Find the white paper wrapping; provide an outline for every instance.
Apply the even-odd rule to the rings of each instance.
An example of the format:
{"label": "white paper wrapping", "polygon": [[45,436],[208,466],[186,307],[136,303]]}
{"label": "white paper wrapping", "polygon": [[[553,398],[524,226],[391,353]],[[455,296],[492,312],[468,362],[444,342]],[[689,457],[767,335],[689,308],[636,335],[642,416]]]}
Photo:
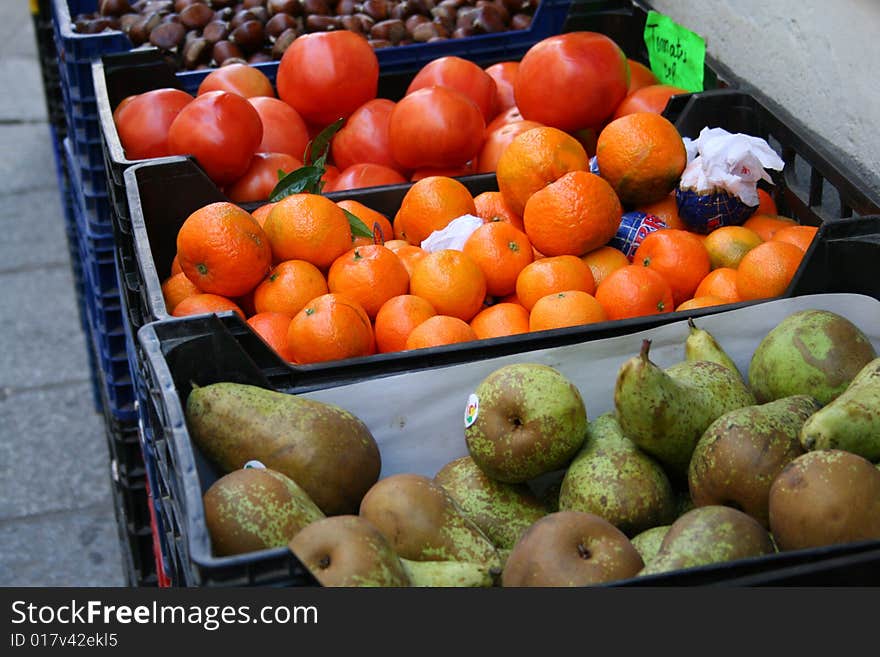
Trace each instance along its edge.
{"label": "white paper wrapping", "polygon": [[422,249],[428,252],[432,252],[449,249],[461,251],[468,237],[484,223],[482,219],[473,215],[467,214],[454,219],[444,228],[438,231],[433,231],[420,245]]}
{"label": "white paper wrapping", "polygon": [[[629,335],[439,368],[420,370],[304,394],[308,397],[336,404],[351,411],[367,424],[379,444],[382,458],[382,478],[397,473],[414,473],[433,477],[440,468],[453,459],[467,455],[464,434],[465,409],[470,395],[484,378],[501,366],[513,363],[533,362],[555,367],[580,389],[590,420],[613,409],[613,392],[619,367],[629,358],[638,354],[643,339],[651,338],[650,359],[660,367],[668,367],[684,359],[684,343],[688,333],[687,321],[679,322]],[[868,296],[849,294],[824,294],[771,301],[696,319],[695,324],[711,333],[745,376],[752,355],[762,338],[789,314],[806,309],[822,309],[836,312],[851,320],[865,333],[880,353],[880,302]]]}
{"label": "white paper wrapping", "polygon": [[721,128],[704,128],[696,140],[684,139],[689,162],[681,176],[680,188],[693,190],[701,194],[724,190],[736,196],[748,206],[757,206],[759,202],[756,183],[761,179],[773,183],[766,169],[782,170],[785,164],[764,139],[740,133],[731,133]]}

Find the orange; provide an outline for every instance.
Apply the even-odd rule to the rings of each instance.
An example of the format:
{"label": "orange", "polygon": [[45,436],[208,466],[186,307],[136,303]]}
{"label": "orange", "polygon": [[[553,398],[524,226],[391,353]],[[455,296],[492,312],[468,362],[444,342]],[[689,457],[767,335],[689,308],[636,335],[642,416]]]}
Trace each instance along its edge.
{"label": "orange", "polygon": [[385,215],[370,208],[355,200],[341,200],[336,202],[339,207],[353,214],[365,224],[367,228],[373,232],[373,238],[369,241],[382,244],[386,241],[393,239],[393,231],[392,224]]}
{"label": "orange", "polygon": [[596,287],[600,284],[608,274],[616,269],[631,264],[625,254],[618,249],[606,245],[585,254],[581,258],[590,268]]}
{"label": "orange", "polygon": [[674,95],[687,94],[687,90],[670,85],[660,84],[652,84],[631,92],[621,101],[614,112],[613,119],[637,112],[653,112],[657,114],[662,114],[670,98]]}
{"label": "orange", "polygon": [[694,297],[712,296],[724,299],[728,303],[735,303],[742,300],[737,289],[736,279],[737,277],[736,270],[728,267],[722,267],[713,270],[707,274],[697,287],[694,293]]}
{"label": "orange", "polygon": [[381,354],[405,350],[406,340],[410,333],[415,327],[437,313],[428,301],[414,295],[404,294],[392,298],[385,302],[379,310],[375,318],[374,329],[377,349]]}
{"label": "orange", "polygon": [[184,222],[177,234],[177,254],[181,268],[188,278],[204,292],[230,297],[240,296],[251,290],[264,278],[270,267],[272,254],[267,236],[253,217],[240,207],[228,202],[215,202],[193,212]]}
{"label": "orange", "polygon": [[443,229],[454,219],[466,214],[475,214],[475,207],[472,195],[460,181],[444,176],[429,176],[416,181],[406,193],[394,220],[394,237],[418,246],[434,231]]}
{"label": "orange", "polygon": [[403,240],[391,240],[383,245],[397,254],[411,278],[414,265],[428,253],[420,247],[412,245]]}
{"label": "orange", "polygon": [[265,203],[257,208],[251,213],[255,220],[263,227],[268,216],[275,204],[276,203]]}
{"label": "orange", "polygon": [[542,124],[535,121],[521,120],[503,124],[491,130],[487,129],[485,133],[486,137],[478,156],[475,158],[476,162],[475,173],[487,173],[495,171],[501,154],[515,137],[533,128],[542,127]]}
{"label": "orange", "polygon": [[480,310],[486,295],[486,280],[480,267],[465,253],[454,250],[441,250],[426,255],[415,264],[410,281],[411,293],[424,298],[437,310],[438,314],[456,317],[466,322],[473,318]]}
{"label": "orange", "polygon": [[613,271],[597,289],[595,296],[605,310],[608,319],[613,320],[670,312],[674,309],[674,305],[671,288],[662,276],[654,270],[640,265],[629,265]]}
{"label": "orange", "polygon": [[501,302],[483,309],[471,320],[470,325],[477,337],[482,339],[507,336],[529,332],[529,312],[524,307],[517,303]]}
{"label": "orange", "polygon": [[703,244],[709,255],[712,269],[724,267],[736,269],[745,254],[750,250],[763,242],[760,236],[752,230],[743,226],[723,226],[706,235]]}
{"label": "orange", "polygon": [[584,148],[576,138],[556,128],[548,127],[538,127],[517,135],[500,155],[496,169],[496,176],[499,190],[514,213],[522,215],[527,201],[532,194],[571,171],[588,171],[589,159]]}
{"label": "orange", "polygon": [[695,235],[687,231],[667,228],[648,233],[634,253],[633,264],[642,265],[658,272],[670,285],[673,295],[674,304],[677,305],[692,297],[701,280],[708,274],[711,268],[709,255],[702,243]]}
{"label": "orange", "polygon": [[669,194],[654,202],[637,206],[634,210],[655,216],[664,222],[668,228],[681,229],[687,229],[686,225],[679,216],[675,193],[674,191]]}
{"label": "orange", "polygon": [[753,215],[757,215],[761,214],[774,216],[778,214],[777,206],[774,199],[770,193],[761,188],[757,188],[757,192],[759,199],[759,205]]}
{"label": "orange", "polygon": [[180,317],[208,313],[218,313],[226,311],[232,311],[240,315],[243,320],[246,319],[243,312],[237,304],[225,297],[218,295],[207,293],[200,293],[186,297],[177,304],[174,310],[171,314],[176,317]]}
{"label": "orange", "polygon": [[264,225],[264,229],[271,245],[273,257],[276,262],[287,260],[306,260],[321,269],[327,269],[335,259],[351,248],[352,235],[348,220],[340,207],[323,195],[302,193],[289,196],[278,202],[271,210]]}
{"label": "orange", "polygon": [[575,171],[566,174],[536,192],[528,199],[523,216],[525,231],[535,248],[547,256],[570,255],[579,256],[606,244],[616,233],[620,225],[622,209],[619,199],[609,184],[599,176],[585,171]]}
{"label": "orange", "polygon": [[232,299],[244,313],[247,318],[257,313],[254,301],[255,288],[244,295],[239,296]]}
{"label": "orange", "polygon": [[330,293],[315,298],[293,317],[288,329],[287,341],[295,363],[314,363],[370,355],[375,351],[374,337],[370,320],[362,306],[346,295],[337,293]]}
{"label": "orange", "polygon": [[680,304],[676,309],[676,311],[683,311],[726,304],[728,301],[719,297],[707,295],[708,296],[697,296]]}
{"label": "orange", "polygon": [[743,258],[737,271],[737,288],[742,300],[750,300],[770,298],[782,295],[791,283],[804,255],[800,248],[787,242],[779,241],[768,241],[754,248]]}
{"label": "orange", "polygon": [[526,266],[517,278],[516,287],[516,294],[522,305],[530,311],[539,299],[549,294],[572,290],[579,290],[591,294],[595,292],[596,286],[590,267],[578,257],[569,255],[563,255],[539,259]]}
{"label": "orange", "polygon": [[182,271],[170,277],[164,281],[161,287],[167,311],[172,314],[177,304],[184,299],[195,294],[199,294],[201,291]]}
{"label": "orange", "polygon": [[441,346],[470,341],[478,339],[475,332],[467,323],[459,318],[445,315],[436,315],[421,323],[410,332],[405,344],[407,350]]}
{"label": "orange", "polygon": [[485,278],[487,293],[494,296],[502,296],[514,292],[518,275],[533,259],[532,246],[525,233],[506,222],[493,222],[484,224],[476,229],[467,239],[462,249],[481,269]]}
{"label": "orange", "polygon": [[171,276],[183,272],[180,265],[179,258],[176,253],[172,261],[170,273]]}
{"label": "orange", "polygon": [[536,331],[575,326],[605,321],[607,317],[605,310],[594,296],[585,292],[577,290],[571,290],[551,294],[543,297],[536,302],[531,311],[529,318],[529,326],[531,331]]}
{"label": "orange", "polygon": [[324,276],[316,266],[304,260],[290,260],[279,263],[255,289],[253,302],[256,313],[275,312],[285,314],[293,318],[309,301],[328,292],[328,286]]}
{"label": "orange", "polygon": [[762,240],[767,241],[771,240],[775,232],[782,228],[793,225],[797,225],[795,221],[789,218],[775,215],[767,215],[755,214],[745,221],[742,225],[758,234]]}
{"label": "orange", "polygon": [[287,335],[291,319],[290,315],[274,312],[265,312],[255,314],[247,320],[247,324],[271,347],[286,361],[293,362],[293,356],[287,341]]}
{"label": "orange", "polygon": [[375,244],[355,247],[335,260],[330,268],[327,280],[330,291],[342,293],[352,298],[360,304],[371,318],[374,318],[383,304],[393,297],[407,293],[409,288],[409,274],[398,256],[391,250],[381,245]]}
{"label": "orange", "polygon": [[772,241],[780,241],[787,242],[799,247],[802,251],[806,252],[818,232],[818,228],[813,226],[798,225],[787,226],[776,231],[772,237]]}
{"label": "orange", "polygon": [[486,222],[495,222],[500,221],[509,223],[520,230],[524,229],[522,217],[512,211],[501,193],[497,191],[486,191],[474,197],[476,216],[481,218]]}
{"label": "orange", "polygon": [[658,201],[670,193],[677,184],[686,164],[686,154],[682,138],[673,124],[662,116],[652,112],[636,112],[611,121],[600,133],[597,143],[597,159],[600,175],[610,183],[623,204],[636,205]]}

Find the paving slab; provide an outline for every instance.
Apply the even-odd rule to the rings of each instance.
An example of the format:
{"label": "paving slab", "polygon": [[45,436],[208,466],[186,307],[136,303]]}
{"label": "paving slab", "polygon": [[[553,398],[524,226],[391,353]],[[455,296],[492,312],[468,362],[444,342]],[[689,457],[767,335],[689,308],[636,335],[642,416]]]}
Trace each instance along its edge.
{"label": "paving slab", "polygon": [[4,547],[0,552],[0,586],[43,587],[74,586],[126,586],[120,543],[115,522],[108,522],[107,517],[113,517],[112,499],[108,497],[96,505],[71,511],[62,511],[0,522],[0,532],[3,536]]}
{"label": "paving slab", "polygon": [[[0,195],[6,196],[36,189],[57,190],[57,177],[55,171],[52,137],[47,123],[26,123],[12,125],[4,124],[0,126],[0,153],[7,154],[0,159],[0,180],[2,184]],[[0,88],[9,88],[6,80],[0,77]]]}
{"label": "paving slab", "polygon": [[0,5],[0,42],[4,56],[19,56],[36,58],[37,53],[33,20],[30,11],[30,4],[28,0],[1,0]]}
{"label": "paving slab", "polygon": [[[0,287],[3,291],[4,304],[0,304],[0,389],[52,385],[62,382],[80,382],[89,378],[90,374],[85,337],[82,331],[71,269],[65,265],[8,273],[0,275]],[[60,251],[50,257],[64,259],[65,253]]]}
{"label": "paving slab", "polygon": [[40,70],[40,62],[33,57],[13,56],[4,56],[0,62],[0,80],[6,93],[0,94],[0,121],[7,122],[18,120],[26,122],[47,122],[47,107]]}
{"label": "paving slab", "polygon": [[[84,407],[91,403],[91,382],[86,381],[33,390],[14,391],[0,396],[0,426],[5,437],[0,444],[0,520],[53,511],[69,510],[93,505],[111,496],[111,483],[107,441],[103,417],[94,412],[84,412]],[[111,515],[105,519],[114,520],[111,507]]]}
{"label": "paving slab", "polygon": [[44,189],[0,196],[0,230],[4,236],[0,244],[0,272],[28,268],[32,269],[47,265],[63,265],[69,267],[68,246],[61,206],[60,192],[51,193]]}

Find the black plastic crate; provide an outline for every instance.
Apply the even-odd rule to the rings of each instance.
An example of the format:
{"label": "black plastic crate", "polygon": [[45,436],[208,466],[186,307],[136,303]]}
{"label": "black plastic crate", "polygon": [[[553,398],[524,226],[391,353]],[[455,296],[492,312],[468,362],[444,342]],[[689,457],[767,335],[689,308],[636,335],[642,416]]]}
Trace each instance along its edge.
{"label": "black plastic crate", "polygon": [[[383,451],[383,476],[410,469],[394,469],[402,463],[424,458],[409,447],[406,455],[392,454],[396,443],[382,441],[389,427],[413,426],[417,415],[398,407],[371,403],[360,397],[368,385],[374,395],[390,394],[389,386],[409,386],[421,398],[432,398],[432,406],[450,404],[450,399],[440,399],[430,386],[464,370],[469,383],[462,387],[462,408],[467,394],[487,373],[508,362],[542,362],[565,368],[583,378],[608,379],[603,399],[587,395],[588,417],[593,418],[603,411],[602,404],[613,403],[614,370],[580,373],[591,366],[590,356],[607,357],[606,352],[636,353],[643,337],[651,338],[661,358],[681,360],[688,325],[682,321],[636,333],[633,327],[609,341],[571,340],[558,334],[514,352],[482,351],[457,360],[437,349],[425,350],[409,372],[420,378],[396,382],[397,377],[365,381],[353,364],[332,384],[286,367],[263,342],[254,339],[231,313],[155,322],[139,330],[138,345],[151,398],[149,409],[161,496],[159,500],[177,570],[171,579],[175,584],[202,585],[302,584],[298,560],[282,548],[223,558],[213,557],[204,521],[202,494],[221,474],[191,441],[185,422],[185,401],[192,387],[224,381],[244,383],[340,404],[363,418],[376,436]],[[880,580],[880,540],[795,551],[617,582],[613,586],[721,584],[748,576],[761,584],[785,583],[788,568],[797,566],[804,583],[835,571],[838,583],[863,584],[865,563],[846,560],[872,550],[873,584]],[[763,308],[740,307],[716,316],[704,316],[701,326],[708,327],[723,345],[731,337],[741,338],[743,314],[755,323],[750,338],[756,343],[783,315],[805,307],[852,308],[859,304],[870,309],[866,316],[880,318],[880,286],[874,276],[870,296],[838,295],[801,296],[773,301]],[[837,279],[844,289],[849,283],[837,266],[852,253],[836,239],[829,239],[826,257],[811,262],[818,279]],[[874,263],[880,253],[879,217],[866,220],[850,220],[847,240],[868,245]],[[461,414],[444,412],[442,423],[432,416],[432,431],[412,429],[405,441],[423,439],[444,442]],[[423,457],[433,462],[419,463],[421,474],[432,475],[444,461],[465,454],[463,438],[457,454]],[[868,328],[876,345],[880,343],[876,320]],[[821,231],[837,231],[838,225],[823,226]],[[397,414],[409,415],[406,422],[398,423]],[[494,357],[516,353],[513,359]]]}

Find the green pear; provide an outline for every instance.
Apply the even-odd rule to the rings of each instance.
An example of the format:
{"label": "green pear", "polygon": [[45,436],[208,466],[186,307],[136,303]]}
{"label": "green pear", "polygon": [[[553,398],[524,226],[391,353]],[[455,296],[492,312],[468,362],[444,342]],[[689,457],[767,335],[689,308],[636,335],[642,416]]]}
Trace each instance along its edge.
{"label": "green pear", "polygon": [[483,564],[457,561],[415,561],[402,558],[401,562],[409,578],[411,586],[418,587],[460,587],[473,588],[494,586],[496,578],[500,575],[500,568],[492,569]]}
{"label": "green pear", "polygon": [[587,413],[583,400],[576,386],[555,369],[541,364],[523,363],[500,367],[484,379],[469,398],[465,415],[465,439],[468,450],[475,463],[491,478],[508,483],[521,483],[565,466],[581,446],[586,433]]}
{"label": "green pear", "polygon": [[525,484],[508,484],[491,479],[475,464],[471,457],[465,456],[446,464],[434,477],[435,482],[441,485],[458,505],[465,516],[477,525],[498,548],[512,548],[521,533],[547,512],[544,506]]}
{"label": "green pear", "polygon": [[355,514],[364,494],[378,478],[381,468],[381,459],[377,443],[365,424],[351,413],[334,405],[248,385],[233,383],[217,383],[202,387],[194,387],[187,400],[186,419],[193,440],[210,460],[227,472],[243,467],[249,461],[255,459],[296,481],[326,515]]}
{"label": "green pear", "polygon": [[411,584],[406,570],[400,559],[382,533],[364,518],[352,515],[338,515],[314,522],[289,540],[288,547],[323,587],[406,587]]}
{"label": "green pear", "polygon": [[646,566],[654,558],[659,551],[661,545],[671,525],[660,525],[662,526],[653,527],[642,532],[632,538],[631,542],[641,556]]}
{"label": "green pear", "polygon": [[706,360],[717,363],[726,367],[742,377],[740,372],[736,365],[719,344],[712,334],[706,330],[697,327],[691,318],[688,318],[689,333],[685,343],[685,360],[690,361]]}
{"label": "green pear", "polygon": [[832,312],[821,310],[805,310],[788,315],[761,340],[750,361],[748,377],[750,385],[757,399],[761,403],[797,394],[811,395],[824,405],[828,404],[843,392],[863,367],[877,356],[872,344],[862,331],[848,319]]}
{"label": "green pear", "polygon": [[740,377],[728,368],[711,361],[684,361],[663,370],[649,360],[650,340],[644,340],[639,355],[628,360],[619,370],[614,393],[616,416],[624,435],[646,452],[658,459],[675,477],[684,477],[693,451],[700,437],[713,421],[728,411],[755,403],[754,398]]}
{"label": "green pear", "polygon": [[599,515],[629,536],[633,536],[651,527],[671,523],[675,514],[674,495],[668,478],[661,466],[622,434],[619,424],[612,413],[605,413],[590,423],[584,445],[567,469],[559,495],[559,510],[581,511]]}
{"label": "green pear", "polygon": [[763,404],[745,407],[728,412],[713,422],[700,439],[691,458],[688,475],[690,495],[697,506],[722,505],[732,506],[749,514],[765,527],[769,527],[768,500],[770,488],[775,478],[788,463],[802,454],[803,450],[798,440],[798,434],[805,421],[821,407],[815,399],[805,395],[796,395]]}
{"label": "green pear", "polygon": [[730,507],[714,505],[698,507],[680,517],[672,524],[662,542],[656,555],[638,575],[646,575],[730,561],[773,553],[774,547],[768,532],[754,518],[743,512]]}
{"label": "green pear", "polygon": [[808,452],[789,463],[773,482],[769,497],[769,523],[775,539],[781,550],[791,550],[870,540],[880,540],[880,470],[862,456],[841,450],[821,450]]}
{"label": "green pear", "polygon": [[866,365],[857,375],[843,393],[807,420],[800,431],[800,442],[806,450],[839,449],[857,454],[871,461],[880,460],[880,358],[876,358]]}
{"label": "green pear", "polygon": [[644,565],[641,556],[626,536],[609,522],[594,514],[574,511],[560,511],[540,518],[520,539],[507,559],[502,575],[502,587],[568,587],[598,584],[635,576]]}
{"label": "green pear", "polygon": [[325,516],[297,483],[279,472],[262,468],[247,468],[234,471],[215,481],[203,495],[206,525],[210,536],[214,555],[225,556],[283,546],[305,526]]}
{"label": "green pear", "polygon": [[467,518],[455,502],[441,486],[428,477],[414,474],[395,474],[380,480],[364,495],[359,514],[374,524],[387,538],[398,555],[404,558],[417,561],[459,561],[485,564],[491,567],[500,567],[500,557],[495,547],[477,525]]}

